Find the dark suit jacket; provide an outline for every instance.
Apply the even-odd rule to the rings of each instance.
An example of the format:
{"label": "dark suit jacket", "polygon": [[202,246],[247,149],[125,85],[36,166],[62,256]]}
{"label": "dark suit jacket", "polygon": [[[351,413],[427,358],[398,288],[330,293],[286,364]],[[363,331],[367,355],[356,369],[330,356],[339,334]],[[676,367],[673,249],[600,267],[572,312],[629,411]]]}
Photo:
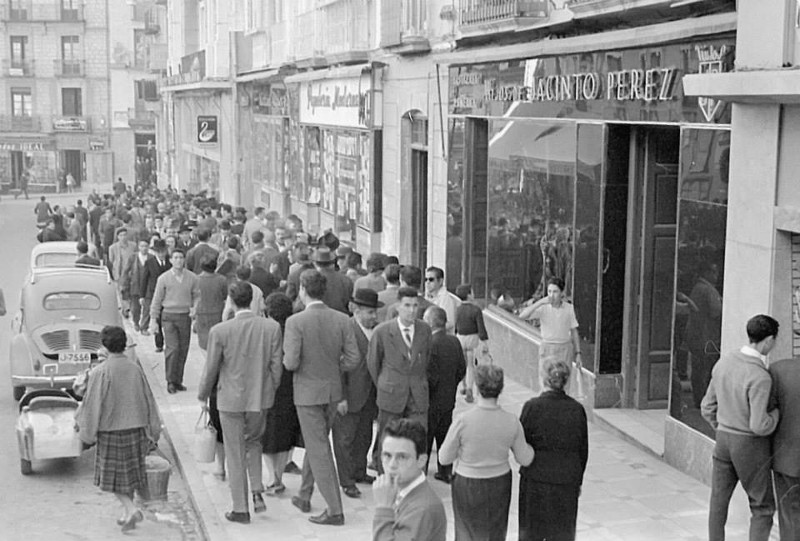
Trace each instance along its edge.
{"label": "dark suit jacket", "polygon": [[327,279],[326,292],[322,300],[331,308],[350,316],[349,307],[349,303],[353,293],[353,282],[347,276],[336,271],[330,266],[325,268],[321,268],[320,273]]}
{"label": "dark suit jacket", "polygon": [[146,290],[144,281],[145,277],[145,268],[148,262],[154,256],[148,255],[143,266],[140,261],[138,251],[133,256],[129,258],[123,271],[121,284],[122,290],[127,292],[130,296],[143,297]]}
{"label": "dark suit jacket", "polygon": [[787,476],[800,477],[800,359],[786,359],[770,364],[769,371],[772,377],[772,393],[780,412],[780,419],[775,431],[772,435],[773,459],[773,470]]}
{"label": "dark suit jacket", "polygon": [[165,258],[163,267],[160,266],[156,257],[151,257],[146,263],[142,280],[143,284],[143,297],[152,300],[154,294],[157,281],[159,276],[171,268],[170,260]]}
{"label": "dark suit jacket", "polygon": [[310,406],[334,403],[342,400],[341,372],[354,370],[359,365],[359,352],[352,326],[349,318],[321,303],[314,303],[303,311],[289,317],[286,322],[284,338],[284,368],[294,372],[294,403],[298,406]]}
{"label": "dark suit jacket", "polygon": [[582,405],[561,391],[545,391],[539,396],[531,399],[524,405],[520,419],[526,440],[534,448],[535,456],[530,466],[520,468],[521,475],[538,482],[563,485],[581,485],[588,457],[588,433],[586,413]]}
{"label": "dark suit jacket", "polygon": [[376,394],[375,387],[367,367],[367,357],[369,349],[369,341],[354,317],[350,319],[358,347],[360,362],[354,370],[342,374],[342,382],[344,398],[348,403],[348,411],[352,413],[358,412],[365,408],[375,408]]}
{"label": "dark suit jacket", "polygon": [[208,400],[213,388],[217,388],[217,406],[220,411],[231,412],[256,412],[268,409],[273,406],[275,394],[281,379],[281,327],[273,320],[257,316],[251,312],[240,312],[232,319],[215,325],[209,332],[207,361],[198,389],[198,398],[203,401]]}
{"label": "dark suit jacket", "polygon": [[260,288],[265,298],[280,286],[280,281],[273,275],[263,268],[254,266],[251,271],[249,282]]}
{"label": "dark suit jacket", "polygon": [[427,412],[429,404],[428,368],[431,356],[432,340],[430,327],[422,321],[416,319],[410,358],[408,349],[401,333],[397,318],[381,324],[376,328],[370,341],[368,364],[370,374],[377,387],[377,402],[379,409],[393,413],[402,413],[407,405],[410,395],[421,411]]}
{"label": "dark suit jacket", "polygon": [[459,383],[464,377],[466,373],[466,362],[461,344],[455,336],[449,335],[443,330],[433,333],[431,359],[428,371],[429,381],[430,410],[446,412],[454,409],[457,389]]}
{"label": "dark suit jacket", "polygon": [[199,275],[201,271],[200,267],[202,260],[206,257],[212,258],[215,263],[215,265],[219,255],[218,251],[206,243],[200,243],[190,249],[186,257],[186,268]]}

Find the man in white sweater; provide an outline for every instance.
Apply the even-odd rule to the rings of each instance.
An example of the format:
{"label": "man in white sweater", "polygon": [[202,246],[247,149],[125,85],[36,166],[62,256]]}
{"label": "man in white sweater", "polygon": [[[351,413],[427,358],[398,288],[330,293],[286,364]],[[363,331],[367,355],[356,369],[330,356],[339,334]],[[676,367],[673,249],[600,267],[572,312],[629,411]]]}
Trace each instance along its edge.
{"label": "man in white sweater", "polygon": [[724,541],[729,502],[737,482],[741,482],[748,496],[751,512],[750,541],[767,541],[772,527],[775,504],[770,468],[771,460],[770,434],[775,430],[779,420],[779,410],[768,411],[772,381],[767,368],[766,356],[775,345],[779,323],[768,315],[756,315],[749,320],[746,327],[749,344],[736,351],[729,352],[722,356],[713,369],[711,381],[701,405],[702,416],[716,429],[716,442],[713,454],[712,487],[709,515],[709,541]]}

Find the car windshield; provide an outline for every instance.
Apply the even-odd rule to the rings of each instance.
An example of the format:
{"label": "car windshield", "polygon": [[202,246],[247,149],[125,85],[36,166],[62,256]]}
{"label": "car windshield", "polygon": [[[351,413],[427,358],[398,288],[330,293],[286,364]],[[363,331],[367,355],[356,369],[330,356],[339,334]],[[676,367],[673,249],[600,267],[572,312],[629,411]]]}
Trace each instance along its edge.
{"label": "car windshield", "polygon": [[44,309],[52,311],[65,310],[98,310],[101,306],[101,302],[98,296],[92,293],[86,292],[61,292],[49,294],[45,297],[43,303]]}
{"label": "car windshield", "polygon": [[77,258],[75,254],[71,253],[43,253],[36,256],[35,263],[35,267],[58,267],[73,266]]}

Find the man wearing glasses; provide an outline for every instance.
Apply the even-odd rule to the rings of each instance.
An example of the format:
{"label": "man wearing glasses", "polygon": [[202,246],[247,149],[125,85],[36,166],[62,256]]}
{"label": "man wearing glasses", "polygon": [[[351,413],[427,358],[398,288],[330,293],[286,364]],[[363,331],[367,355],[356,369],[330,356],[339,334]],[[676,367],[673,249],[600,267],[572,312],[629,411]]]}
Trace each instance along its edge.
{"label": "man wearing glasses", "polygon": [[456,310],[460,302],[456,297],[450,294],[444,286],[444,274],[443,269],[433,266],[426,269],[425,286],[425,298],[433,304],[445,310],[447,315],[446,332],[453,334],[456,317]]}

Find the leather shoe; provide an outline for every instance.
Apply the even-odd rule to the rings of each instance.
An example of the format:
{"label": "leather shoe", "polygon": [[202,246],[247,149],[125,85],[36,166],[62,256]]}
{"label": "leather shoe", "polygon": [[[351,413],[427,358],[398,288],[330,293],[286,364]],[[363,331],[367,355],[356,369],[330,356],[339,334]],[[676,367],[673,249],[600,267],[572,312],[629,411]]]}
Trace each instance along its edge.
{"label": "leather shoe", "polygon": [[376,478],[368,474],[356,480],[357,483],[368,484],[373,484]]}
{"label": "leather shoe", "polygon": [[225,518],[230,521],[245,524],[250,524],[250,512],[238,512],[232,511],[225,513]]}
{"label": "leather shoe", "polygon": [[292,504],[299,509],[302,513],[307,513],[311,511],[311,506],[310,501],[301,498],[297,496],[293,496],[291,500]]}
{"label": "leather shoe", "polygon": [[434,474],[434,479],[438,480],[447,484],[450,484],[452,481],[452,476],[446,474],[438,472]]}
{"label": "leather shoe", "polygon": [[345,495],[351,498],[358,498],[362,495],[361,494],[360,490],[354,485],[350,486],[341,487]]}
{"label": "leather shoe", "polygon": [[309,517],[309,521],[315,524],[324,525],[332,525],[339,526],[344,525],[344,514],[333,515],[329,515],[327,509],[319,515]]}
{"label": "leather shoe", "polygon": [[174,384],[177,390],[180,391],[186,391],[187,389],[187,387],[181,384]]}
{"label": "leather shoe", "polygon": [[171,383],[169,383],[167,388],[167,392],[170,394],[175,394],[177,391],[178,390],[175,384]]}
{"label": "leather shoe", "polygon": [[265,512],[267,508],[261,493],[253,493],[252,497],[253,499],[254,512],[256,513]]}

